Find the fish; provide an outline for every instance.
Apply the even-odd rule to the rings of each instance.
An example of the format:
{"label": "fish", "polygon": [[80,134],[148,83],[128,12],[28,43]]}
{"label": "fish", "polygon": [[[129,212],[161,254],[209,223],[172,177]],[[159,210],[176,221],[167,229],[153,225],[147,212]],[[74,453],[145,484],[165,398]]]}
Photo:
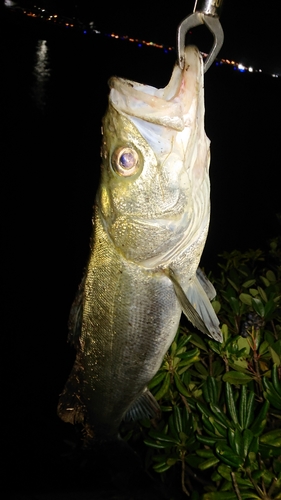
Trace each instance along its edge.
{"label": "fish", "polygon": [[187,46],[185,50],[185,64],[182,70],[176,62],[168,86],[159,89],[115,76],[109,80],[108,106],[102,122],[101,175],[93,210],[93,230],[91,239],[89,259],[70,314],[68,340],[76,348],[76,358],[72,370],[59,399],[58,414],[63,421],[82,424],[89,437],[100,442],[107,442],[118,439],[121,421],[160,417],[160,407],[147,386],[160,367],[164,356],[176,335],[183,312],[193,325],[203,333],[221,343],[222,337],[219,322],[211,303],[216,294],[214,287],[199,266],[208,231],[210,218],[210,141],[205,133],[204,72],[202,56],[196,46]]}

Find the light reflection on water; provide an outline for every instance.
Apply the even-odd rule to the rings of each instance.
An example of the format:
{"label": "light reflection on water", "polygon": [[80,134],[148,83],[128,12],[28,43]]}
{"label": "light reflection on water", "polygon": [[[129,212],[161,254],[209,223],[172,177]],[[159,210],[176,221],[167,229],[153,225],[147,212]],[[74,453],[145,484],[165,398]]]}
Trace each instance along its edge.
{"label": "light reflection on water", "polygon": [[36,106],[39,110],[44,111],[47,101],[47,89],[51,74],[50,62],[49,53],[49,49],[46,40],[38,40],[36,46],[36,50],[34,62],[33,73],[34,80],[31,88],[32,92],[32,98],[34,99]]}

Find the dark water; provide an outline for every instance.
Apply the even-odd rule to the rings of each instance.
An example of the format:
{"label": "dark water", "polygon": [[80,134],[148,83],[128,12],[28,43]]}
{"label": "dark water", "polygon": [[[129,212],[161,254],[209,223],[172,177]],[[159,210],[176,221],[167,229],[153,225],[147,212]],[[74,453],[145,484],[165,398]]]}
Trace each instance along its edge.
{"label": "dark water", "polygon": [[[68,313],[88,254],[92,209],[99,178],[100,152],[100,126],[107,102],[107,79],[114,74],[160,87],[167,85],[175,60],[175,54],[166,55],[154,48],[141,49],[129,43],[108,39],[101,35],[89,38],[55,36],[33,31],[2,18],[0,46],[1,62],[1,89],[2,213],[4,295],[3,359],[5,363],[3,396],[7,447],[5,453],[6,465],[15,478],[13,487],[21,491],[31,488],[44,490],[56,483],[61,472],[60,453],[67,430],[56,416],[57,399],[72,365],[72,355],[66,344]],[[206,130],[212,142],[211,180],[212,186],[212,211],[210,231],[202,262],[208,272],[217,262],[217,254],[226,250],[264,247],[279,230],[276,215],[280,210],[280,99],[281,81],[266,75],[238,74],[225,68],[212,67],[206,75]]]}

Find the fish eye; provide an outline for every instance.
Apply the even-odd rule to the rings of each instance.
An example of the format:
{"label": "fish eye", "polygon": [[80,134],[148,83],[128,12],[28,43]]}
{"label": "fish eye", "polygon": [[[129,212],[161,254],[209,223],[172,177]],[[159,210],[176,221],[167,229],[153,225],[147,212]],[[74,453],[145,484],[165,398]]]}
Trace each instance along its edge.
{"label": "fish eye", "polygon": [[139,162],[139,156],[136,150],[132,148],[128,147],[120,147],[115,150],[112,156],[111,162],[112,166],[116,173],[122,176],[130,176],[134,174],[138,171],[140,165]]}

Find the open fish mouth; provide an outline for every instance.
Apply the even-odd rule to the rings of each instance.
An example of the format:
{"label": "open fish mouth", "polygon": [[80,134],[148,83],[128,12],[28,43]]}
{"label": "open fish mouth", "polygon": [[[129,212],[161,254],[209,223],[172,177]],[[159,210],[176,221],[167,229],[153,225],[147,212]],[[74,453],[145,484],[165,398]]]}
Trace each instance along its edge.
{"label": "open fish mouth", "polygon": [[195,97],[199,95],[199,87],[203,85],[203,79],[204,71],[202,58],[197,47],[191,46],[186,47],[185,67],[181,70],[177,63],[174,67],[170,81],[166,87],[158,89],[150,85],[146,85],[116,77],[112,77],[109,81],[109,85],[111,89],[109,100],[116,110],[136,118],[167,127],[180,131],[192,123],[190,114],[192,110],[190,109]]}
{"label": "open fish mouth", "polygon": [[[209,140],[205,134],[204,123],[204,67],[202,57],[197,47],[189,46],[186,49],[184,69],[180,68],[178,64],[175,65],[169,82],[166,87],[158,89],[154,87],[116,77],[112,77],[109,81],[110,90],[109,103],[118,113],[130,120],[154,152],[163,172],[167,179],[167,185],[170,192],[175,186],[179,186],[179,176],[181,190],[194,183],[185,175],[180,172],[183,168],[187,172],[193,162],[192,155],[197,155],[195,177],[200,181],[205,172],[197,165],[206,165],[205,150],[209,150]],[[159,214],[169,211],[168,207],[161,206]],[[199,152],[197,145],[202,143],[203,146]],[[163,198],[168,202],[163,189]]]}

